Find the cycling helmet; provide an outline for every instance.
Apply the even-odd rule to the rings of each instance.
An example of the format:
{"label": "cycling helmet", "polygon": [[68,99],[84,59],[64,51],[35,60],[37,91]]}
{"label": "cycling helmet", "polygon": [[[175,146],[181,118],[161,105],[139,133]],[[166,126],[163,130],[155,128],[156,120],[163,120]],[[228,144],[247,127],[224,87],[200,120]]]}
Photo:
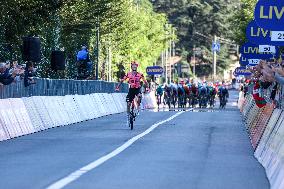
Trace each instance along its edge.
{"label": "cycling helmet", "polygon": [[135,61],[132,61],[131,63],[131,67],[132,65],[136,65],[138,68],[139,64],[139,63]]}

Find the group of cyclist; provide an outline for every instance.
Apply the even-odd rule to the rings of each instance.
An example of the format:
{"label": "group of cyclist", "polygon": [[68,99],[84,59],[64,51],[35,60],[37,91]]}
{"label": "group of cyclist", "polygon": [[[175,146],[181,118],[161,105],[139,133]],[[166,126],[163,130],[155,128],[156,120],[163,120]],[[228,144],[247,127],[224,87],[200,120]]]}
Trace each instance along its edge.
{"label": "group of cyclist", "polygon": [[[196,107],[198,104],[200,108],[207,108],[208,106],[212,108],[215,106],[215,99],[217,95],[220,100],[220,108],[225,108],[227,100],[229,96],[229,92],[224,83],[220,83],[206,82],[202,82],[186,81],[188,82],[181,81],[180,83],[174,82],[169,83],[171,84],[160,85],[157,87],[156,94],[158,100],[158,105],[162,103],[166,104],[169,108],[173,107],[174,108],[179,107],[177,108]],[[162,100],[162,95],[163,97],[163,103]]]}
{"label": "group of cyclist", "polygon": [[[162,103],[163,98],[163,103],[168,105],[170,110],[172,105],[175,109],[175,107],[183,108],[190,107],[195,107],[198,103],[200,108],[207,108],[208,106],[213,107],[215,106],[215,99],[217,94],[220,100],[220,108],[225,108],[227,100],[229,93],[227,89],[223,83],[202,82],[197,83],[193,81],[191,82],[188,80],[187,82],[181,81],[180,83],[174,82],[167,84],[163,85],[159,85],[156,90],[158,105]],[[149,91],[147,82],[143,74],[138,72],[137,69],[139,65],[137,61],[131,61],[131,71],[126,74],[121,80],[115,90],[118,91],[121,85],[124,81],[128,80],[129,85],[129,89],[128,94],[126,98],[127,104],[127,123],[133,130],[133,121],[135,121],[135,117],[139,114],[140,106],[142,95],[142,84],[144,83],[146,89],[144,90]],[[137,108],[137,112],[133,111]]]}
{"label": "group of cyclist", "polygon": [[[162,103],[167,104],[169,108],[173,107],[174,108],[179,107],[177,108],[196,107],[198,104],[200,108],[207,108],[209,104],[211,108],[215,106],[215,99],[217,95],[220,100],[220,108],[225,108],[227,100],[229,96],[229,92],[224,83],[220,82],[215,83],[211,82],[196,82],[187,80],[186,82],[182,81],[178,83],[176,82],[171,82],[170,84],[160,85],[156,88],[156,93],[158,104]],[[148,91],[148,84],[145,78],[142,74],[137,71],[138,66],[139,66],[138,62],[134,61],[131,64],[131,71],[124,76],[121,80],[120,84],[116,88],[116,90],[119,90],[121,83],[128,79],[129,86],[130,86],[126,101],[128,102],[127,112],[131,111],[130,110],[130,106],[133,100],[137,95],[138,99],[138,106],[140,106],[141,98],[141,81],[143,81]]]}

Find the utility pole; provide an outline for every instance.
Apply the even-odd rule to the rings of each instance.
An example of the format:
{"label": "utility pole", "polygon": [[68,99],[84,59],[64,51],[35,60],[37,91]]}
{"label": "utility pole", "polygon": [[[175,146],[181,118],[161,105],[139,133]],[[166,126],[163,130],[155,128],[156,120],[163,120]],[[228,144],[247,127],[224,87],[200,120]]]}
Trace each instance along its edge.
{"label": "utility pole", "polygon": [[168,83],[168,49],[166,49],[165,54],[165,64],[166,66],[165,71],[166,69],[165,75],[166,79],[166,83]]}
{"label": "utility pole", "polygon": [[100,29],[99,16],[97,16],[96,29],[97,29],[96,32],[96,54],[95,52],[96,56],[96,72],[95,79],[98,80],[99,70],[99,55],[100,45],[99,41],[100,37]]}
{"label": "utility pole", "polygon": [[193,74],[195,77],[196,73],[196,54],[195,56],[196,49],[196,45],[194,45],[193,52],[193,62],[194,60],[193,69]]}
{"label": "utility pole", "polygon": [[[216,70],[217,64],[216,66],[217,58],[217,54],[216,50],[213,49],[213,81],[217,80],[216,79],[216,74],[217,70],[216,72],[217,68]],[[214,44],[218,43],[217,42],[217,37],[218,36],[214,35]]]}
{"label": "utility pole", "polygon": [[112,76],[111,78],[112,72],[112,57],[111,44],[109,44],[108,51],[108,81],[112,82],[110,81],[112,81]]}

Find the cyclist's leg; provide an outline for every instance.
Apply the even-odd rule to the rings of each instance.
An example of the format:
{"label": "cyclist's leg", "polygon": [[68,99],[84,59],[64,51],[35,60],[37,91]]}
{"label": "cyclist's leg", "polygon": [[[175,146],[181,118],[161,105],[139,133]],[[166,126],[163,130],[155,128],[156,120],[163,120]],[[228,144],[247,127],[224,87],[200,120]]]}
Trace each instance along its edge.
{"label": "cyclist's leg", "polygon": [[140,111],[140,107],[142,99],[142,97],[141,88],[137,88],[139,89],[136,89],[134,98],[136,95],[138,97],[137,101],[138,111]]}
{"label": "cyclist's leg", "polygon": [[136,94],[135,93],[135,89],[131,88],[130,87],[128,94],[126,98],[127,106],[127,112],[129,115],[130,111],[131,104],[134,99]]}

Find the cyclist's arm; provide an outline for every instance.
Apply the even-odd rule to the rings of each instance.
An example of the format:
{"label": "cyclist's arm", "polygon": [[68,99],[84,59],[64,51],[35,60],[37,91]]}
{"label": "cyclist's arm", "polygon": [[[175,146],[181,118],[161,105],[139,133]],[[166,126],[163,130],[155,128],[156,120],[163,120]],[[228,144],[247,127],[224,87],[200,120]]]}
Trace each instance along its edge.
{"label": "cyclist's arm", "polygon": [[143,74],[142,73],[141,78],[143,81],[146,87],[146,88],[150,88],[149,87],[148,83]]}
{"label": "cyclist's arm", "polygon": [[125,80],[129,79],[128,74],[126,74],[120,81],[120,82],[116,88],[118,88],[119,89],[121,85]]}

